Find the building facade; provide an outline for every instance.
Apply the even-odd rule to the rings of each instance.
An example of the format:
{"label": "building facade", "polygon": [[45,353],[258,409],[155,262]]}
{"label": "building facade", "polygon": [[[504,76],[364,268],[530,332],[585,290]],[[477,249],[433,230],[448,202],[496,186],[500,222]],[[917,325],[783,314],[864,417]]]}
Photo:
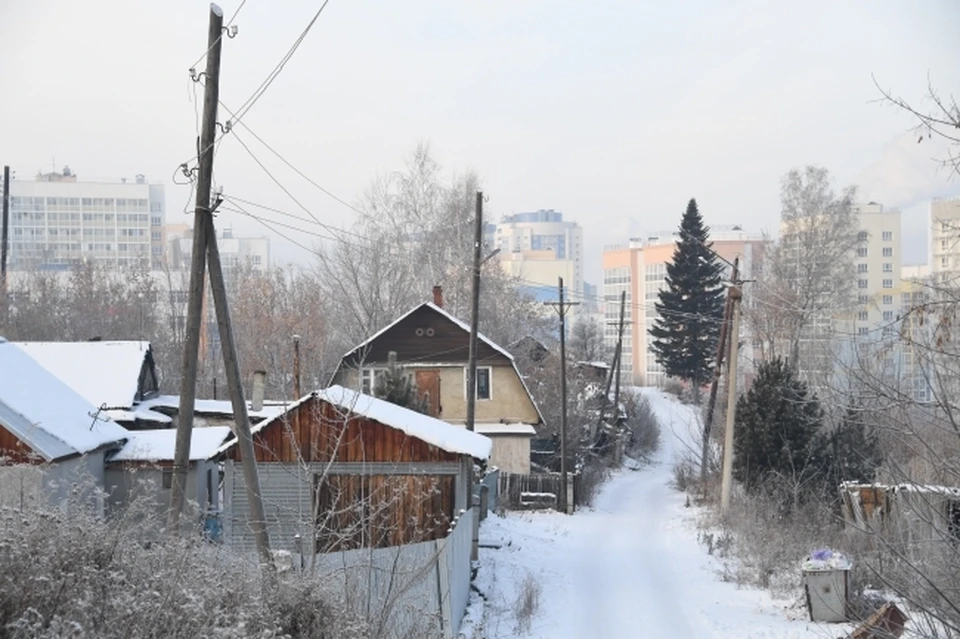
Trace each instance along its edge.
{"label": "building facade", "polygon": [[493,246],[500,249],[499,259],[505,272],[522,280],[522,284],[539,299],[545,301],[557,299],[558,278],[563,276],[565,287],[577,301],[583,297],[583,229],[575,222],[564,221],[562,213],[550,209],[504,216],[493,232]]}
{"label": "building facade", "polygon": [[882,205],[873,202],[858,206],[859,231],[856,252],[857,304],[854,325],[858,336],[869,336],[873,333],[889,333],[901,305],[901,214],[897,209],[885,210]]}
{"label": "building facade", "polygon": [[80,261],[92,261],[114,269],[142,264],[155,265],[162,257],[163,249],[161,233],[165,217],[165,198],[163,184],[148,184],[143,175],[137,175],[134,181],[103,182],[81,181],[67,166],[61,173],[39,173],[34,180],[10,180],[10,243],[9,268],[14,271],[35,268],[63,270]]}
{"label": "building facade", "polygon": [[960,197],[935,199],[931,204],[930,251],[930,269],[932,274],[940,280],[953,280],[960,271]]}
{"label": "building facade", "polygon": [[[660,289],[665,287],[666,265],[672,261],[678,240],[676,232],[664,232],[631,239],[628,245],[606,247],[603,253],[603,289],[604,339],[611,350],[616,345],[621,293],[626,292],[626,322],[622,348],[621,379],[625,383],[653,386],[660,385],[665,381],[665,374],[650,347],[649,331],[659,317],[655,307]],[[763,240],[761,235],[746,233],[739,226],[727,227],[715,227],[711,232],[712,249],[729,263],[739,257],[741,277],[750,279],[762,250]],[[725,277],[730,275],[728,266]]]}
{"label": "building facade", "polygon": [[[270,243],[267,237],[236,237],[231,227],[217,229],[217,240],[222,266],[225,272],[249,264],[254,270],[266,270],[270,265]],[[171,271],[188,270],[192,254],[193,229],[183,224],[167,225],[161,233],[166,240],[165,260]]]}

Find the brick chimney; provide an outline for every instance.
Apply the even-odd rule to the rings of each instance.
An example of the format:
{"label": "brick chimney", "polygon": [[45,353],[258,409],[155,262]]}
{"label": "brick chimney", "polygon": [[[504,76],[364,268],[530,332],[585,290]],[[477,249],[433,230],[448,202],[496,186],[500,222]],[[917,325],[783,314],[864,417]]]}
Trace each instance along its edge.
{"label": "brick chimney", "polygon": [[436,284],[433,288],[433,303],[437,306],[441,308],[443,307],[443,299],[442,286]]}
{"label": "brick chimney", "polygon": [[250,411],[261,411],[263,407],[265,391],[266,371],[259,370],[254,372],[250,406]]}

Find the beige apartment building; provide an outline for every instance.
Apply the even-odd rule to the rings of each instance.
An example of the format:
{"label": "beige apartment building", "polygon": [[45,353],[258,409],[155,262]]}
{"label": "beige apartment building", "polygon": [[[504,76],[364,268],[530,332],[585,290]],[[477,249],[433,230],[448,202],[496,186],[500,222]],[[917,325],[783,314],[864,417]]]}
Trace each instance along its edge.
{"label": "beige apartment building", "polygon": [[939,279],[954,280],[960,271],[960,197],[940,198],[934,200],[931,205],[930,252],[930,272]]}
{"label": "beige apartment building", "polygon": [[[648,332],[658,317],[655,307],[659,291],[665,286],[666,264],[672,261],[677,241],[677,232],[664,232],[631,239],[627,245],[606,247],[603,253],[603,305],[605,342],[612,348],[616,343],[621,291],[626,293],[628,325],[624,333],[621,375],[625,383],[652,386],[661,385],[665,380],[665,375],[649,346]],[[712,249],[729,263],[740,257],[741,277],[752,278],[764,245],[762,235],[744,232],[740,226],[725,227],[713,227],[711,234]]]}
{"label": "beige apartment building", "polygon": [[883,206],[874,202],[858,205],[859,222],[858,244],[856,248],[857,305],[854,326],[858,336],[883,337],[889,335],[901,304],[901,213],[897,209],[885,210]]}

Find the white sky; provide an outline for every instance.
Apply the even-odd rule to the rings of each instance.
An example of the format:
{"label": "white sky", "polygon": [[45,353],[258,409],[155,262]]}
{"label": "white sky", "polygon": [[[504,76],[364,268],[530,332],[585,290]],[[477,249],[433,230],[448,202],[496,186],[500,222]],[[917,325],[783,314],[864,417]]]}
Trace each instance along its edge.
{"label": "white sky", "polygon": [[[839,185],[859,183],[863,198],[904,209],[904,262],[925,262],[928,206],[932,197],[960,193],[959,185],[932,160],[941,154],[934,144],[917,144],[909,116],[875,102],[878,94],[871,78],[922,106],[928,76],[947,92],[958,85],[956,25],[960,23],[960,5],[951,0],[906,3],[901,0],[686,2],[516,0],[454,1],[332,0],[299,51],[243,121],[316,182],[352,202],[377,173],[398,168],[419,141],[428,141],[441,164],[451,172],[473,167],[482,177],[491,215],[551,207],[585,226],[587,280],[598,281],[600,247],[642,232],[675,228],[689,198],[696,197],[708,224],[742,223],[750,230],[774,229],[779,212],[779,177],[791,168],[813,162],[830,168]],[[139,172],[168,184],[167,221],[181,221],[190,189],[173,185],[171,175],[195,150],[196,122],[188,68],[206,50],[207,1],[167,0],[160,2],[33,0],[0,2],[2,159],[27,180],[39,169],[68,164],[82,179],[130,177]],[[239,36],[224,43],[221,100],[234,108],[246,100],[284,54],[319,6],[319,0],[248,0],[237,18]],[[220,148],[215,175],[227,194],[304,215],[229,136]],[[241,136],[291,191],[324,222],[347,227],[355,214],[291,173],[241,129]],[[271,234],[276,260],[308,260],[310,254]],[[219,219],[243,233],[270,234],[256,222],[228,212]],[[232,0],[222,5],[228,20],[240,3]],[[309,246],[316,237],[293,232],[294,239]],[[265,211],[267,220],[285,219]]]}

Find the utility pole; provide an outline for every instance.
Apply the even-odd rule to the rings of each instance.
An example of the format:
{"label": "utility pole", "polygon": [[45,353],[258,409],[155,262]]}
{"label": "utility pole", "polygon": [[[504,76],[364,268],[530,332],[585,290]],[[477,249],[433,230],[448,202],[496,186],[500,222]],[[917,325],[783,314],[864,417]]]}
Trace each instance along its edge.
{"label": "utility pole", "polygon": [[736,392],[737,363],[739,342],[740,303],[742,296],[739,282],[734,282],[729,291],[731,310],[730,351],[728,365],[728,391],[725,438],[724,442],[721,499],[721,516],[725,515],[729,508],[732,477]]}
{"label": "utility pole", "polygon": [[210,279],[235,423],[234,431],[238,441],[254,534],[266,585],[275,585],[276,574],[270,550],[260,485],[246,402],[243,396],[240,372],[212,213],[219,201],[211,207],[211,191],[214,145],[217,127],[216,117],[219,98],[220,62],[223,22],[222,10],[211,2],[208,34],[207,66],[205,76],[204,108],[199,163],[186,333],[183,357],[183,374],[175,449],[169,525],[174,535],[179,532],[181,514],[183,510],[196,396],[196,382],[200,333],[202,329],[203,282],[206,263],[209,259]]}
{"label": "utility pole", "polygon": [[3,181],[2,224],[2,235],[0,235],[0,297],[2,301],[3,320],[6,321],[7,315],[7,303],[8,299],[7,294],[8,289],[7,274],[8,243],[9,223],[9,199],[10,170],[9,166],[4,166]]}
{"label": "utility pole", "polygon": [[295,401],[299,400],[301,396],[301,382],[300,359],[300,336],[295,334],[293,337],[294,352],[293,371],[294,396],[293,399]]}
{"label": "utility pole", "polygon": [[[596,428],[590,439],[595,437],[596,430],[598,430],[603,422],[604,417],[609,401],[610,392],[614,377],[619,369],[619,363],[621,355],[623,330],[625,315],[625,305],[626,291],[621,292],[620,316],[618,324],[618,338],[611,366],[610,373],[607,378],[603,395],[601,400],[601,404]],[[619,390],[619,379],[617,386]]]}
{"label": "utility pole", "polygon": [[184,506],[191,438],[195,407],[199,344],[202,327],[202,313],[208,225],[204,222],[211,216],[211,189],[217,108],[218,104],[223,15],[219,6],[211,3],[208,32],[208,49],[206,62],[204,104],[196,195],[192,250],[188,296],[188,304],[182,365],[182,376],[171,490],[171,499],[168,525],[172,533],[179,534],[180,518]]}
{"label": "utility pole", "polygon": [[470,431],[475,430],[476,386],[478,324],[479,318],[480,278],[483,227],[482,221],[483,195],[481,191],[477,191],[476,195],[475,212],[474,247],[472,285],[471,315],[468,358],[467,387],[466,427]]}
{"label": "utility pole", "polygon": [[[724,357],[727,347],[727,342],[732,304],[731,299],[731,289],[729,289],[725,303],[724,315],[718,347],[714,377],[711,383],[710,393],[702,440],[700,479],[701,486],[705,498],[707,491],[707,467],[709,451],[709,444],[718,390],[719,381],[721,377]],[[731,277],[731,281],[736,285],[739,277],[739,256],[734,261]]]}
{"label": "utility pole", "polygon": [[625,320],[625,307],[626,291],[621,291],[621,304],[618,331],[618,339],[616,349],[615,386],[613,412],[615,425],[616,421],[619,416],[619,402],[621,379],[622,343]]}
{"label": "utility pole", "polygon": [[561,508],[563,513],[569,513],[568,504],[567,445],[567,382],[565,339],[565,320],[566,312],[569,307],[579,305],[579,302],[564,302],[564,294],[563,277],[558,277],[559,302],[545,302],[544,305],[557,307],[560,321],[560,342],[561,390],[561,413],[560,436],[561,458]]}

